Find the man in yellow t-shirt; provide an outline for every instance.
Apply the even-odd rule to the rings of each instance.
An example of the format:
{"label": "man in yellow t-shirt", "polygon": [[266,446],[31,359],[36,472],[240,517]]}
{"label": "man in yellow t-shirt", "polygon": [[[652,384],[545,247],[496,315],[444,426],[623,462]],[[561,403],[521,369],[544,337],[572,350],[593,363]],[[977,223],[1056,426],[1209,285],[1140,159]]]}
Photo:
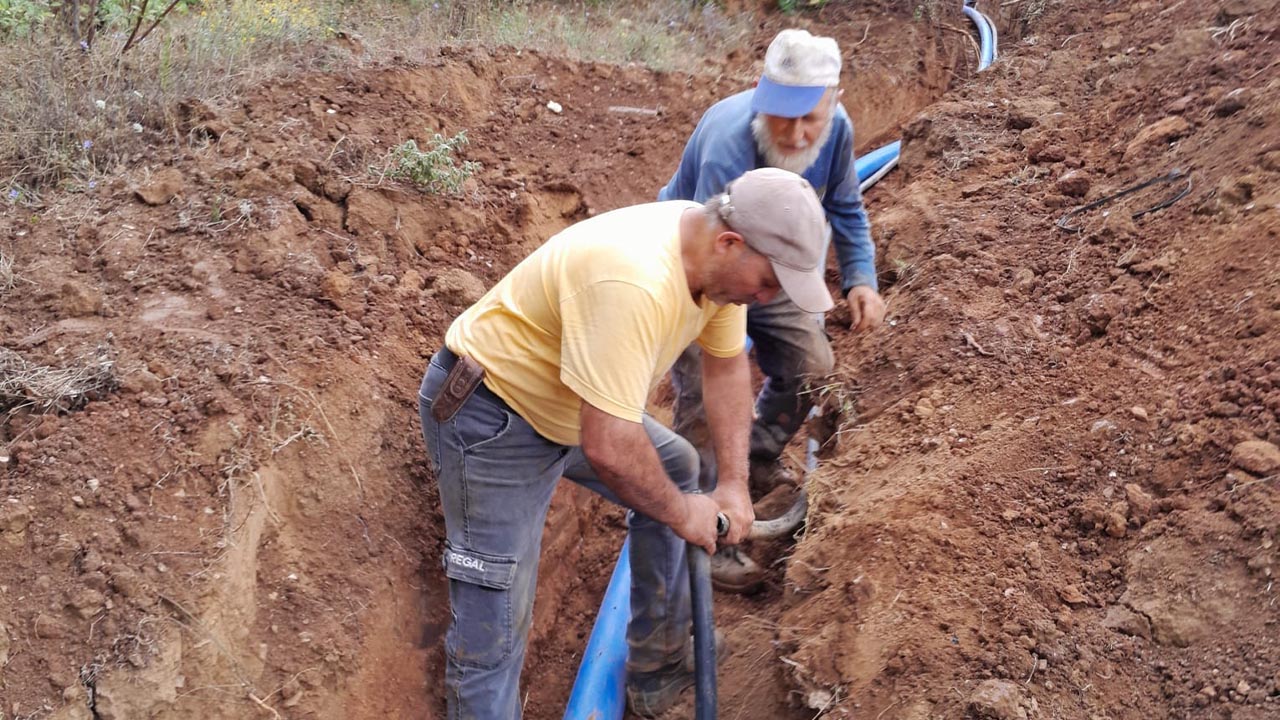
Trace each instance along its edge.
{"label": "man in yellow t-shirt", "polygon": [[[715,551],[717,511],[731,518],[729,545],[742,541],[754,518],[746,482],[751,403],[750,373],[744,352],[746,304],[768,301],[782,289],[798,305],[819,313],[833,304],[823,279],[824,212],[810,184],[794,173],[770,168],[748,172],[704,205],[686,201],[661,202],[616,210],[569,227],[539,248],[454,321],[424,377],[419,398],[424,437],[439,487],[448,536],[442,558],[449,585],[452,620],[446,640],[449,719],[516,720],[521,714],[519,679],[530,622],[542,530],[554,485],[563,475],[629,508],[632,614],[628,630],[627,691],[633,712],[647,717],[662,713],[693,680],[685,661],[691,624],[684,542]],[[682,351],[694,341],[704,350],[705,405],[718,464],[714,494],[698,494],[699,459],[691,444],[644,413],[648,396]],[[478,365],[484,380],[468,397],[466,375]]]}

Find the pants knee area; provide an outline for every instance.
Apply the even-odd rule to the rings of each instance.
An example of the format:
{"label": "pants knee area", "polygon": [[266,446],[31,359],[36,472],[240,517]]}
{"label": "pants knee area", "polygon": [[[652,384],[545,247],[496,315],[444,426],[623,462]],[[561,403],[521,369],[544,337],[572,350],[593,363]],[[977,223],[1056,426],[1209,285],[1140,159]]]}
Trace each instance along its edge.
{"label": "pants knee area", "polygon": [[816,349],[808,355],[802,365],[800,375],[808,377],[820,377],[830,374],[834,368],[834,355],[830,347],[826,346],[820,349]]}
{"label": "pants knee area", "polygon": [[699,453],[692,444],[683,438],[678,438],[668,447],[663,449],[661,457],[664,469],[668,476],[682,492],[691,492],[697,489],[701,463]]}

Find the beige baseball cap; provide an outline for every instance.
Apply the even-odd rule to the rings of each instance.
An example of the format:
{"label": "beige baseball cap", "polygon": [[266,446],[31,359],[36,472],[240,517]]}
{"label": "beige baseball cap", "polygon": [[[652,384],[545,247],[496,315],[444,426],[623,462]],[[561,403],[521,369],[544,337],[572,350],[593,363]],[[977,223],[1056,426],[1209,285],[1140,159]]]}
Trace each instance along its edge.
{"label": "beige baseball cap", "polygon": [[824,280],[825,213],[811,185],[801,176],[785,170],[769,167],[749,171],[727,185],[718,211],[721,218],[733,231],[742,235],[747,245],[768,258],[784,292],[801,309],[810,312],[825,312],[835,305]]}

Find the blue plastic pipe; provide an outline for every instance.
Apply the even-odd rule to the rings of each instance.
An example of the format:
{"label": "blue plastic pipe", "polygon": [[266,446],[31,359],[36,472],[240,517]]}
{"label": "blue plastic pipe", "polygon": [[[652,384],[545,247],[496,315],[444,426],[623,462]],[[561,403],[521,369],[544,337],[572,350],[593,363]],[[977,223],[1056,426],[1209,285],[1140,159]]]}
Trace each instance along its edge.
{"label": "blue plastic pipe", "polygon": [[565,720],[621,720],[625,706],[625,664],[627,652],[626,631],[630,615],[631,568],[629,562],[629,539],[624,543],[587,645],[565,714]]}
{"label": "blue plastic pipe", "polygon": [[[585,652],[563,720],[621,720],[625,710],[625,692],[626,628],[629,620],[631,574],[628,555],[629,545],[624,543]],[[865,191],[898,163],[901,141],[896,141],[855,158],[855,169],[861,190]],[[995,26],[988,17],[971,6],[974,0],[965,0],[963,11],[976,25],[980,39],[979,70],[985,70],[997,58]],[[806,469],[813,470],[816,465],[816,442],[811,438],[807,446]],[[753,345],[748,337],[747,350]]]}
{"label": "blue plastic pipe", "polygon": [[980,12],[973,6],[975,0],[966,0],[963,7],[963,12],[976,26],[980,36],[979,71],[987,69],[996,59],[996,33],[995,26],[986,15]]}

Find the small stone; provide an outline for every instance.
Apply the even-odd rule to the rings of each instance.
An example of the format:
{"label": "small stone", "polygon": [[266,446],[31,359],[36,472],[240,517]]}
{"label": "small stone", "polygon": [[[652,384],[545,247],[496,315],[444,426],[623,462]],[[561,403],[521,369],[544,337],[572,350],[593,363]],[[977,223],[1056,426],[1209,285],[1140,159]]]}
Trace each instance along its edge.
{"label": "small stone", "polygon": [[1235,689],[1238,694],[1244,695],[1248,695],[1252,688],[1249,683],[1242,679],[1237,685]]}
{"label": "small stone", "polygon": [[1199,692],[1199,694],[1206,697],[1210,699],[1216,698],[1218,693],[1216,689],[1211,685],[1205,685]]}
{"label": "small stone", "polygon": [[126,567],[117,567],[112,569],[110,581],[111,586],[121,595],[127,598],[139,596],[142,590],[141,582],[137,574],[133,570]]}
{"label": "small stone", "polygon": [[91,573],[100,570],[104,564],[101,554],[96,550],[90,548],[85,551],[80,562],[80,567],[86,572]]}
{"label": "small stone", "polygon": [[1075,584],[1070,584],[1059,589],[1058,593],[1061,599],[1066,603],[1070,605],[1079,605],[1086,604],[1088,600]]}
{"label": "small stone", "polygon": [[1256,174],[1248,174],[1237,177],[1228,176],[1222,178],[1217,187],[1217,196],[1220,201],[1233,205],[1240,206],[1250,203],[1254,199],[1255,191],[1264,184]]}
{"label": "small stone", "polygon": [[1115,423],[1107,419],[1100,419],[1092,423],[1089,430],[1090,434],[1098,434],[1102,433],[1111,434],[1116,428]]}
{"label": "small stone", "polygon": [[350,277],[339,270],[335,269],[329,271],[322,279],[320,285],[320,292],[322,297],[336,304],[340,300],[350,292],[354,284]]}
{"label": "small stone", "polygon": [[1180,116],[1174,115],[1162,119],[1143,128],[1126,147],[1124,155],[1128,160],[1149,146],[1160,146],[1167,145],[1177,139],[1184,137],[1191,132],[1191,126],[1189,122]]}
{"label": "small stone", "polygon": [[1150,640],[1152,635],[1150,620],[1122,605],[1115,605],[1109,608],[1103,622],[1103,626],[1127,635],[1139,637]]}
{"label": "small stone", "polygon": [[1186,113],[1192,106],[1197,98],[1193,95],[1185,95],[1169,103],[1165,108],[1168,113],[1178,115]]}
{"label": "small stone", "polygon": [[1280,448],[1269,442],[1258,440],[1252,440],[1239,443],[1233,449],[1231,453],[1231,460],[1232,464],[1251,473],[1262,476],[1268,475],[1280,469]]}
{"label": "small stone", "polygon": [[1116,512],[1111,512],[1106,517],[1106,525],[1105,530],[1108,535],[1114,538],[1124,538],[1127,534],[1127,521],[1124,515]]}
{"label": "small stone", "polygon": [[1147,422],[1150,420],[1146,409],[1140,406],[1134,406],[1129,409],[1129,411],[1134,417],[1143,422]]}
{"label": "small stone", "polygon": [[1031,704],[1018,683],[1004,680],[989,679],[982,682],[967,699],[967,710],[970,716],[984,720],[1026,720],[1028,717],[1025,706]]}
{"label": "small stone", "polygon": [[460,268],[449,268],[440,273],[433,284],[432,293],[443,302],[459,306],[470,306],[480,299],[484,295],[485,289],[484,284],[472,274]]}
{"label": "small stone", "polygon": [[133,512],[141,511],[145,507],[145,503],[135,494],[130,493],[126,497],[124,501],[126,508]]}
{"label": "small stone", "polygon": [[1096,335],[1104,334],[1112,321],[1126,312],[1127,304],[1123,298],[1113,293],[1101,293],[1090,296],[1083,309],[1082,318],[1091,331]]}
{"label": "small stone", "polygon": [[408,269],[399,277],[396,289],[398,294],[404,294],[415,293],[421,290],[424,284],[424,280],[421,274],[417,271],[413,269]]}
{"label": "small stone", "polygon": [[551,111],[556,114],[561,114],[563,111],[563,106],[555,101],[547,101],[546,107]]}
{"label": "small stone", "polygon": [[0,667],[4,667],[8,661],[11,642],[7,627],[2,623],[0,623]]}
{"label": "small stone", "polygon": [[1125,485],[1126,502],[1129,506],[1131,514],[1135,519],[1144,520],[1152,516],[1155,505],[1155,499],[1134,482]]}
{"label": "small stone", "polygon": [[33,621],[35,635],[40,638],[47,639],[54,639],[62,637],[63,631],[60,625],[56,619],[46,614],[38,614]]}
{"label": "small stone", "polygon": [[932,401],[926,397],[922,397],[918,401],[914,408],[914,412],[917,417],[921,419],[926,419],[932,417],[936,411]]}
{"label": "small stone", "polygon": [[1211,416],[1227,418],[1240,416],[1241,410],[1240,406],[1230,401],[1218,401],[1208,408]]}
{"label": "small stone", "polygon": [[1233,115],[1246,108],[1250,98],[1247,90],[1243,88],[1238,88],[1224,95],[1215,105],[1213,109],[1214,114],[1219,117],[1226,117]]}
{"label": "small stone", "polygon": [[69,317],[81,317],[101,313],[104,307],[104,297],[101,291],[72,280],[68,280],[62,284],[58,301],[58,311]]}
{"label": "small stone", "polygon": [[1028,148],[1027,155],[1028,161],[1036,164],[1060,162],[1066,159],[1066,150],[1060,146],[1041,142],[1034,144]]}
{"label": "small stone", "polygon": [[1087,174],[1079,170],[1070,170],[1060,177],[1056,184],[1058,191],[1064,195],[1072,197],[1084,197],[1088,192],[1091,186],[1091,182]]}
{"label": "small stone", "polygon": [[158,408],[166,406],[168,403],[168,399],[163,395],[146,395],[139,399],[139,404],[147,408]]}
{"label": "small stone", "polygon": [[174,168],[166,168],[151,176],[149,180],[134,190],[136,196],[146,204],[156,206],[166,204],[171,201],[185,189],[185,180],[181,172]]}
{"label": "small stone", "polygon": [[121,379],[121,390],[128,394],[159,393],[163,386],[162,379],[149,370],[144,369],[124,375]]}
{"label": "small stone", "polygon": [[103,610],[106,598],[102,593],[90,588],[84,588],[74,594],[68,603],[83,619],[89,619]]}
{"label": "small stone", "polygon": [[4,506],[0,506],[0,535],[12,545],[20,545],[25,542],[26,531],[31,521],[30,513],[25,506],[6,503]]}

